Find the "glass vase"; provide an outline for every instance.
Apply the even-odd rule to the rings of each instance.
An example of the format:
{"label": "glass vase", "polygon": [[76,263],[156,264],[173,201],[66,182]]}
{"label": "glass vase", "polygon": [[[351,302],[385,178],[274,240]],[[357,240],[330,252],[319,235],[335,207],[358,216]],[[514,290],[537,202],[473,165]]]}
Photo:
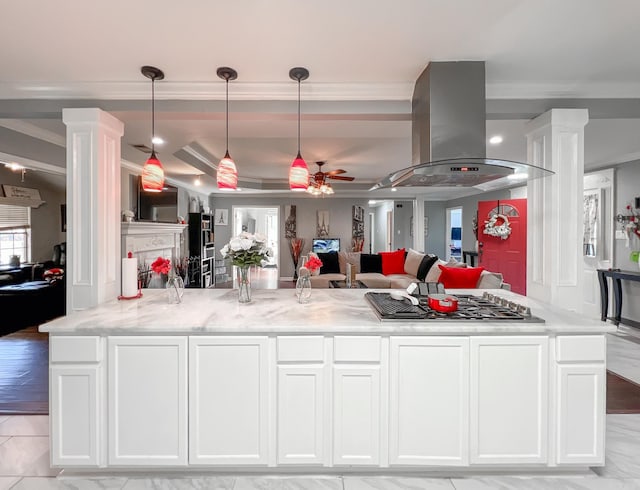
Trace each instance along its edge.
{"label": "glass vase", "polygon": [[238,266],[237,271],[238,295],[238,299],[239,303],[249,303],[251,300],[250,268],[251,266]]}
{"label": "glass vase", "polygon": [[296,283],[296,294],[298,297],[299,303],[308,303],[310,299],[311,295],[311,284],[310,277],[307,273],[307,275],[301,275],[298,279]]}
{"label": "glass vase", "polygon": [[174,276],[168,278],[166,285],[166,289],[169,303],[181,303],[185,288],[184,280],[179,276]]}

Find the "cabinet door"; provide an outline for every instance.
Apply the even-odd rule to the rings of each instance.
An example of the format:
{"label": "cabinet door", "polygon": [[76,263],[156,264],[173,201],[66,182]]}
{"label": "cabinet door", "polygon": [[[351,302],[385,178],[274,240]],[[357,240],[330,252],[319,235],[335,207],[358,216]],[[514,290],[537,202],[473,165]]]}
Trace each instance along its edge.
{"label": "cabinet door", "polygon": [[469,342],[467,338],[391,337],[390,376],[390,405],[389,464],[394,465],[468,465],[469,373]]}
{"label": "cabinet door", "polygon": [[604,363],[581,365],[559,365],[557,370],[558,406],[557,455],[558,463],[581,464],[604,464],[605,408],[605,368]]}
{"label": "cabinet door", "polygon": [[333,455],[334,464],[365,465],[379,465],[380,455],[380,366],[334,366],[334,398],[333,422],[334,426]]}
{"label": "cabinet door", "polygon": [[108,391],[109,397],[109,465],[187,465],[187,337],[110,337],[108,341],[109,367]]}
{"label": "cabinet door", "polygon": [[267,337],[190,337],[189,376],[190,419],[189,426],[189,460],[191,464],[226,465],[267,464],[268,436],[268,362]]}
{"label": "cabinet door", "polygon": [[473,337],[471,341],[471,464],[547,463],[548,359],[548,337],[513,336],[509,337]]}
{"label": "cabinet door", "polygon": [[90,366],[51,366],[50,371],[51,403],[51,460],[53,466],[98,466],[99,442],[98,427],[99,413],[98,392],[99,374],[100,367],[96,365]]}
{"label": "cabinet door", "polygon": [[324,424],[324,367],[315,365],[289,366],[278,366],[278,464],[324,464],[323,450],[325,429]]}

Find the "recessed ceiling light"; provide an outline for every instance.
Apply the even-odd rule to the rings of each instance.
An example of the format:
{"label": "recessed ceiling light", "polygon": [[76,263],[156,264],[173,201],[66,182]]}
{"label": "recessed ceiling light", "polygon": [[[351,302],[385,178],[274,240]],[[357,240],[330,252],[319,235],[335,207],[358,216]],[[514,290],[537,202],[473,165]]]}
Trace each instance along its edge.
{"label": "recessed ceiling light", "polygon": [[377,201],[373,200],[369,200],[368,203],[369,205],[373,205],[377,203]]}
{"label": "recessed ceiling light", "polygon": [[197,176],[194,182],[194,185],[197,186],[201,186],[202,184],[200,177],[201,176]]}
{"label": "recessed ceiling light", "polygon": [[25,167],[17,163],[13,162],[9,163],[5,163],[5,167],[6,167],[13,171],[19,171],[25,169]]}
{"label": "recessed ceiling light", "polygon": [[499,135],[495,135],[490,138],[489,141],[490,144],[497,145],[503,142],[503,137]]}
{"label": "recessed ceiling light", "polygon": [[152,143],[155,144],[159,145],[164,144],[164,140],[161,138],[157,136],[154,136],[152,139]]}
{"label": "recessed ceiling light", "polygon": [[396,189],[395,187],[390,190],[393,192],[397,192],[397,187]]}

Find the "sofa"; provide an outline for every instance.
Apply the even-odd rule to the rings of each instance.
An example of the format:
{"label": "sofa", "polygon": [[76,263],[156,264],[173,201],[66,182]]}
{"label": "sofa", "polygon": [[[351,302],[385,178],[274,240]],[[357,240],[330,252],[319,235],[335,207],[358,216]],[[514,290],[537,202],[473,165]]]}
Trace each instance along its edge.
{"label": "sofa", "polygon": [[[472,268],[453,259],[447,262],[439,259],[436,255],[422,253],[411,249],[407,251],[403,249],[393,252],[383,252],[376,254],[366,254],[359,252],[331,252],[317,255],[324,265],[311,275],[312,288],[330,288],[330,281],[346,280],[347,264],[356,270],[356,278],[369,288],[382,289],[406,289],[412,282],[443,282],[447,288],[510,289],[510,285],[504,282],[501,273],[487,271],[480,268]],[[464,271],[458,271],[454,269],[467,269]],[[462,280],[459,276],[465,276]]]}

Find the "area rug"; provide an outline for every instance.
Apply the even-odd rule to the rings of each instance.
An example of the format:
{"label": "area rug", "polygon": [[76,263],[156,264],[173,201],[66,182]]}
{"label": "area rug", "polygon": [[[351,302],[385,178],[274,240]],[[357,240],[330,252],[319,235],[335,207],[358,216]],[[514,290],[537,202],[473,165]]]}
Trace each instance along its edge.
{"label": "area rug", "polygon": [[36,327],[34,326],[0,337],[0,415],[7,415],[48,414],[48,334],[38,332]]}
{"label": "area rug", "polygon": [[607,398],[606,405],[608,414],[633,414],[640,413],[640,385],[629,380],[610,371],[607,371]]}

